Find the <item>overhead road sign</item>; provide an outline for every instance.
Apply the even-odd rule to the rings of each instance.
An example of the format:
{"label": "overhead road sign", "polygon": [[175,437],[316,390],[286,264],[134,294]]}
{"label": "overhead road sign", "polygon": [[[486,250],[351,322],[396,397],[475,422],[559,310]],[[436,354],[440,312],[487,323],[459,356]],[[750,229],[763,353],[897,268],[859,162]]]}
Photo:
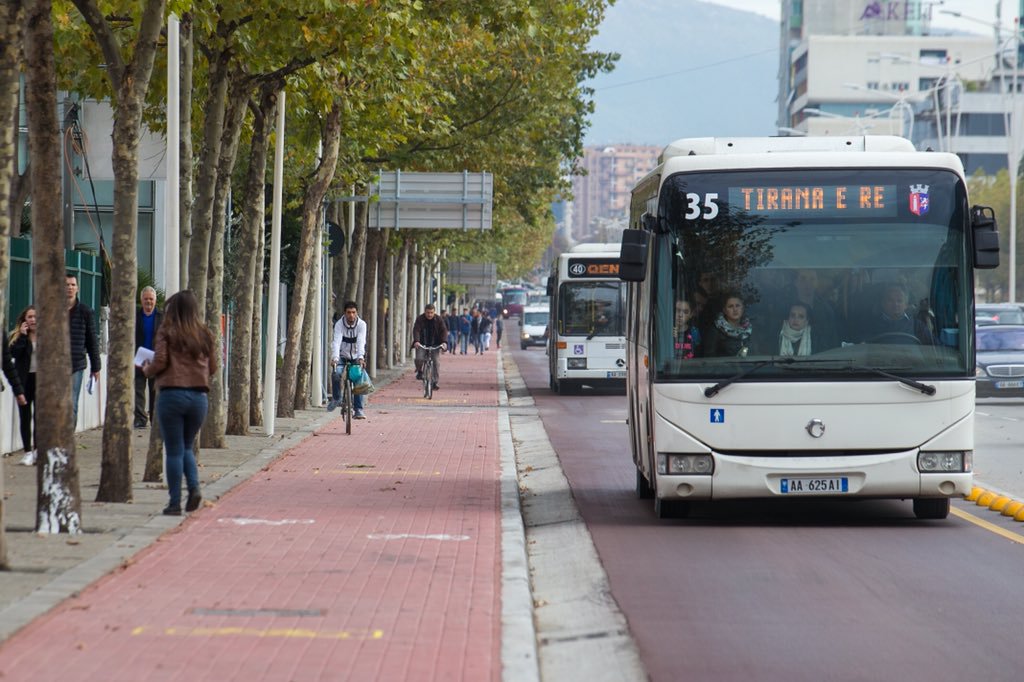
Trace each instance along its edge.
{"label": "overhead road sign", "polygon": [[339,197],[340,201],[368,201],[368,227],[372,229],[396,228],[407,229],[471,229],[486,230],[492,227],[493,178],[489,172],[406,172],[396,171],[381,171],[369,188],[369,197]]}

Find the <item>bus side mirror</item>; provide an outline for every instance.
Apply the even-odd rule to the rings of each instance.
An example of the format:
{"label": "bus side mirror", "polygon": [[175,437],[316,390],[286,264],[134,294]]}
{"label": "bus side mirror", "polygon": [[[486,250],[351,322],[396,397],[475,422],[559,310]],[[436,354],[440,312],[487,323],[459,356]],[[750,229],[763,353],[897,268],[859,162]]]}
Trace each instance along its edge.
{"label": "bus side mirror", "polygon": [[620,251],[619,278],[624,281],[640,282],[645,279],[647,256],[649,248],[651,233],[645,230],[627,229],[623,231]]}
{"label": "bus side mirror", "polygon": [[973,206],[970,211],[972,232],[974,244],[974,266],[978,269],[993,269],[999,267],[999,243],[997,227],[993,209],[986,206]]}

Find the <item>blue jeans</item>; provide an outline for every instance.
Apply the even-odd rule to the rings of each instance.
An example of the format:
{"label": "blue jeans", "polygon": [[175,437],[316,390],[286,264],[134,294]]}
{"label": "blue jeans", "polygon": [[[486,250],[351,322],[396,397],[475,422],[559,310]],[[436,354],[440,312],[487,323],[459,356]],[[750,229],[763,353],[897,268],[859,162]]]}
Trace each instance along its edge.
{"label": "blue jeans", "polygon": [[[334,400],[340,404],[342,397],[341,379],[348,365],[341,361],[335,368],[331,375],[332,393]],[[353,393],[353,410],[360,413],[363,409],[365,395],[358,395]]]}
{"label": "blue jeans", "polygon": [[183,473],[189,490],[198,490],[199,484],[198,471],[193,449],[193,443],[203,423],[208,410],[208,397],[206,392],[191,389],[173,388],[163,388],[159,392],[156,406],[159,426],[164,441],[166,454],[166,479],[169,492],[169,507],[181,507],[181,482]]}
{"label": "blue jeans", "polygon": [[469,337],[469,333],[459,333],[459,345],[461,354],[466,354],[468,346]]}
{"label": "blue jeans", "polygon": [[72,372],[71,393],[72,417],[72,431],[75,432],[77,425],[77,418],[79,406],[79,401],[85,370],[80,370]]}

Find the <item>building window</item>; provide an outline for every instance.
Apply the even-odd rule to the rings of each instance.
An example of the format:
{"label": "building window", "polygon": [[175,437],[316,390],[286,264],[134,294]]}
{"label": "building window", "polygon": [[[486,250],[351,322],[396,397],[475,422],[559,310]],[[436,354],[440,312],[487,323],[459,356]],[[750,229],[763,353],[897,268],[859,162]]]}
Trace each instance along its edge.
{"label": "building window", "polygon": [[[81,194],[75,197],[74,210],[74,221],[72,234],[74,248],[99,253],[100,234],[108,253],[111,247],[113,222],[113,192],[114,182],[110,180],[98,180],[93,183],[95,190],[94,204],[86,205]],[[137,239],[138,268],[153,273],[154,259],[153,250],[154,228],[154,197],[155,187],[153,181],[140,181],[138,185],[138,203],[139,209]],[[84,184],[74,191],[86,191],[86,197],[92,198],[92,193]]]}

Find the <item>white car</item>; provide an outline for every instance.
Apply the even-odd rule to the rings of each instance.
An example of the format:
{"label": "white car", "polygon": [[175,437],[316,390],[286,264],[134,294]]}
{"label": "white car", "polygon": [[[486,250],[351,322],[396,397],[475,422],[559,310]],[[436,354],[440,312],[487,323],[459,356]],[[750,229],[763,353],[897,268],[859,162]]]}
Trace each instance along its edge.
{"label": "white car", "polygon": [[521,349],[525,350],[530,346],[544,346],[546,342],[546,331],[549,320],[549,306],[525,306],[520,321],[520,341]]}

